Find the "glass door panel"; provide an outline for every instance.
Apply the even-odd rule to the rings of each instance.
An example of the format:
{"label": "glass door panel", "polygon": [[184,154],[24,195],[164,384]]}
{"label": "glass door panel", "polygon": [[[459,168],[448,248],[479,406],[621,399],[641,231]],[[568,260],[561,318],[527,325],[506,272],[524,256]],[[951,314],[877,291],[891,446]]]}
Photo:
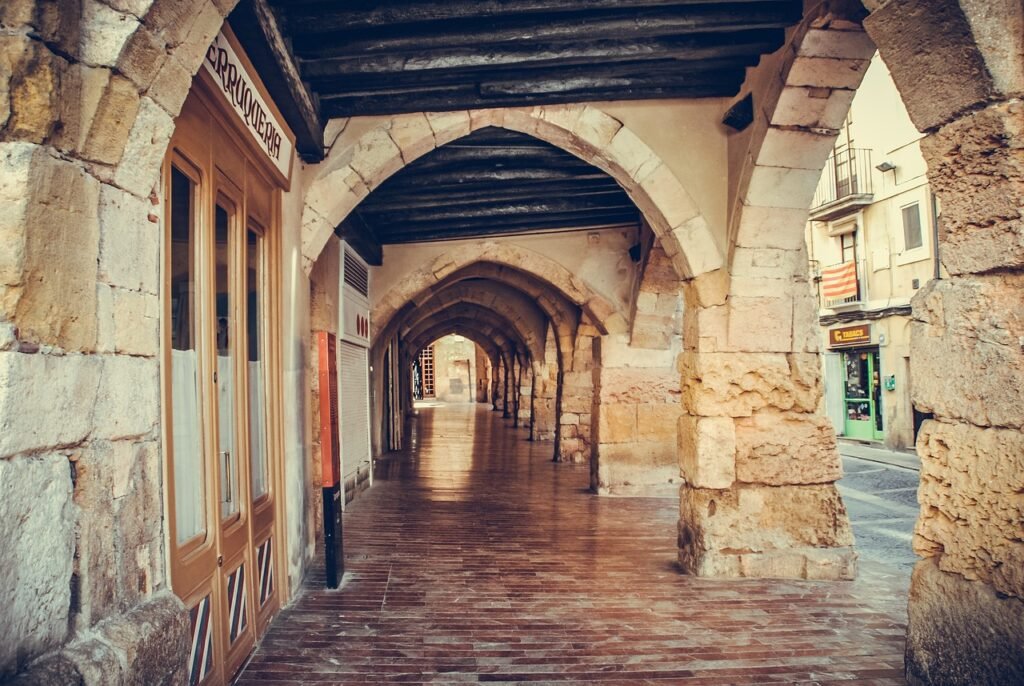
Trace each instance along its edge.
{"label": "glass door panel", "polygon": [[170,307],[169,335],[170,339],[171,443],[174,482],[175,542],[180,545],[198,537],[205,539],[206,527],[204,500],[206,484],[202,445],[200,399],[198,385],[197,324],[197,286],[196,185],[190,177],[176,167],[171,166],[169,275]]}
{"label": "glass door panel", "polygon": [[218,456],[221,484],[220,499],[222,520],[231,518],[239,514],[239,478],[234,445],[234,377],[232,348],[231,257],[234,241],[231,235],[232,214],[219,201],[215,209],[214,233],[215,305],[216,357],[216,380],[218,392],[217,414],[218,420]]}
{"label": "glass door panel", "polygon": [[246,233],[246,325],[245,329],[247,354],[246,367],[248,387],[248,430],[252,493],[252,499],[256,501],[268,494],[267,449],[267,420],[265,399],[263,321],[262,313],[264,280],[263,259],[263,236],[257,227],[250,226]]}

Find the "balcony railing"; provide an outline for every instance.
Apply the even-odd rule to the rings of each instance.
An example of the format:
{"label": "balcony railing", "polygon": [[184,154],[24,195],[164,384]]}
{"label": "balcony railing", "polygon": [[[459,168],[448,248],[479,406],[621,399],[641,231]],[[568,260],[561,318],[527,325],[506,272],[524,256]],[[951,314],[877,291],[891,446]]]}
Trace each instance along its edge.
{"label": "balcony railing", "polygon": [[830,156],[827,161],[813,199],[811,207],[812,214],[831,206],[841,206],[846,201],[864,200],[870,202],[872,193],[871,158],[871,149],[848,148]]}

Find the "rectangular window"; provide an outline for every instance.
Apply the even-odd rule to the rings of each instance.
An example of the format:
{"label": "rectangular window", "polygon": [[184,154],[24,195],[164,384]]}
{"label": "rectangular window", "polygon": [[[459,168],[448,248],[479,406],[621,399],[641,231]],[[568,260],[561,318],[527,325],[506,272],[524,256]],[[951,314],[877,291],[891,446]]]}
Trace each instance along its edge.
{"label": "rectangular window", "polygon": [[922,247],[923,244],[921,226],[920,213],[918,202],[902,208],[902,214],[904,237],[904,246],[905,250],[910,250]]}
{"label": "rectangular window", "polygon": [[171,172],[169,280],[170,284],[171,412],[176,538],[176,543],[181,544],[206,532],[204,504],[205,478],[202,449],[198,382],[197,323],[197,262],[196,185],[189,176],[172,165]]}

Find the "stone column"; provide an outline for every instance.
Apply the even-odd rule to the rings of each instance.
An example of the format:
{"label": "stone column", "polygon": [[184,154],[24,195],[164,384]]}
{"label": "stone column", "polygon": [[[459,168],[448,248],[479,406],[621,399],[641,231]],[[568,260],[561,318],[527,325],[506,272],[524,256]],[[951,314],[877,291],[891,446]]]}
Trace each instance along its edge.
{"label": "stone column", "polygon": [[[910,683],[1024,683],[1024,416],[1024,106],[1019,99],[1024,90],[1024,7],[1018,2],[934,2],[909,0],[881,6],[864,23],[890,68],[914,125],[930,134],[920,142],[931,185],[941,203],[938,250],[948,278],[930,283],[914,297],[911,336],[911,396],[916,410],[931,414],[918,435],[917,448],[921,460],[920,513],[913,544],[920,557],[911,581],[906,663]],[[911,47],[905,39],[908,34],[920,37]]]}
{"label": "stone column", "polygon": [[679,375],[675,368],[675,354],[671,349],[655,350],[629,346],[625,334],[611,334],[596,339],[593,375],[594,383],[594,424],[597,428],[593,444],[592,465],[592,487],[596,492],[606,494],[652,495],[667,489],[675,490],[679,475],[676,432],[681,409],[680,403]]}
{"label": "stone column", "polygon": [[558,419],[560,436],[558,448],[558,461],[575,462],[584,462],[589,460],[591,455],[591,418],[593,398],[593,383],[592,372],[594,339],[599,334],[595,326],[587,321],[579,324],[574,341],[572,358],[566,364],[568,368],[562,372],[561,401],[561,411]]}
{"label": "stone column", "polygon": [[912,399],[917,410],[933,415],[923,426],[916,443],[922,466],[919,499],[922,510],[915,530],[914,549],[924,559],[916,566],[911,585],[907,655],[908,678],[919,683],[940,683],[966,673],[972,683],[1024,683],[1024,431],[1024,236],[1021,211],[1024,203],[1024,104],[1016,101],[992,106],[949,123],[922,141],[931,183],[943,202],[940,253],[951,277],[930,283],[912,300],[911,359]]}
{"label": "stone column", "polygon": [[678,361],[682,377],[684,415],[679,424],[679,454],[683,479],[679,528],[680,563],[685,570],[698,575],[827,579],[852,578],[855,572],[853,539],[845,509],[833,482],[841,475],[833,428],[819,410],[822,395],[821,368],[817,350],[817,307],[808,282],[804,249],[736,248],[731,280],[720,273],[705,274],[685,286],[684,349]]}

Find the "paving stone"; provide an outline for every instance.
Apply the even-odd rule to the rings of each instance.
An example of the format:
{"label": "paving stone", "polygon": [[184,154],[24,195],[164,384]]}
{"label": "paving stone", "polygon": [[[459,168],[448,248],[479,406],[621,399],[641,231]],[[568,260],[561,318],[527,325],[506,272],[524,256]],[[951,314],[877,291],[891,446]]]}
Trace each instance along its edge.
{"label": "paving stone", "polygon": [[324,591],[322,574],[314,570],[297,600],[275,622],[237,683],[244,685],[324,683],[364,684],[493,683],[642,685],[647,684],[902,684],[906,599],[896,587],[868,574],[853,582],[718,580],[683,576],[675,564],[677,501],[673,498],[604,498],[587,493],[589,466],[551,462],[549,445],[526,442],[526,430],[515,430],[487,405],[464,405],[422,409],[412,429],[412,452],[378,461],[374,486],[345,511],[346,576],[340,590]]}

